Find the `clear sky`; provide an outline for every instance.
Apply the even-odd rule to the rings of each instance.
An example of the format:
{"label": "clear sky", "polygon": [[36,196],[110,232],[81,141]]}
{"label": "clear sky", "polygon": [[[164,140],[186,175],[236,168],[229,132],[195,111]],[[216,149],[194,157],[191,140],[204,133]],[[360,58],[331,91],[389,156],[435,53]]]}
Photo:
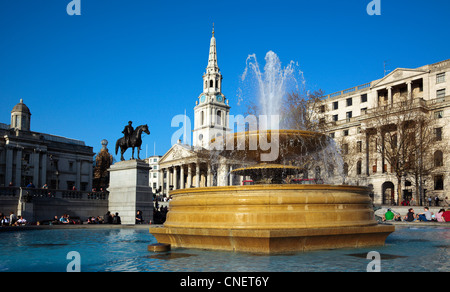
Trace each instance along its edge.
{"label": "clear sky", "polygon": [[248,55],[255,54],[261,63],[269,50],[274,51],[283,63],[298,62],[305,78],[308,90],[323,89],[327,94],[365,83],[383,77],[383,62],[387,61],[388,69],[417,67],[449,59],[450,0],[419,1],[415,0],[381,0],[381,15],[369,16],[365,10],[370,0],[320,1],[303,0],[211,1],[95,0],[81,0],[81,15],[69,16],[65,9],[71,0],[0,0],[0,123],[10,124],[10,110],[22,98],[31,111],[31,130],[82,140],[99,152],[101,139],[109,140],[108,148],[113,152],[115,141],[122,136],[121,131],[130,119],[134,126],[148,123],[151,133],[143,138],[143,159],[147,148],[149,156],[153,154],[156,143],[156,155],[162,155],[170,148],[172,135],[178,128],[170,127],[173,116],[186,112],[193,122],[193,109],[196,99],[202,90],[202,76],[207,65],[212,26],[214,21],[219,66],[224,79],[222,91],[230,101],[231,114],[241,114],[246,110],[237,104],[237,94]]}

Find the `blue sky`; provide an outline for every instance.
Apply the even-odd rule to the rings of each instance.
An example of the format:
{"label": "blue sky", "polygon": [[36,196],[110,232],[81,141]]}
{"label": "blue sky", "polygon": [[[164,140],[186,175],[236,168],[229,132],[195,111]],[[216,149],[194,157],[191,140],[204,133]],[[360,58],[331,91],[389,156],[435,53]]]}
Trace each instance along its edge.
{"label": "blue sky", "polygon": [[162,155],[171,147],[171,136],[178,128],[171,128],[171,120],[176,115],[186,112],[193,122],[193,109],[196,99],[202,90],[202,76],[207,65],[212,26],[214,21],[217,43],[218,61],[223,77],[223,92],[230,101],[232,115],[243,113],[246,109],[237,105],[237,95],[247,56],[254,53],[262,64],[268,50],[274,51],[286,66],[291,60],[298,62],[305,78],[307,89],[322,89],[328,94],[383,77],[383,62],[387,61],[388,69],[392,70],[398,67],[413,68],[449,59],[450,2],[445,0],[422,1],[412,0],[381,0],[381,16],[370,16],[365,12],[370,0],[322,1],[265,1],[195,1],[105,0],[81,0],[81,16],[70,16],[65,12],[70,0],[0,0],[0,123],[10,124],[10,110],[22,97],[32,113],[32,130],[82,140],[97,152],[101,149],[100,140],[107,139],[110,143],[109,148],[112,153],[115,141],[122,136],[121,131],[130,119],[134,125],[149,124],[151,136],[145,135],[142,158],[148,148],[148,155],[152,155],[156,143],[156,155]]}

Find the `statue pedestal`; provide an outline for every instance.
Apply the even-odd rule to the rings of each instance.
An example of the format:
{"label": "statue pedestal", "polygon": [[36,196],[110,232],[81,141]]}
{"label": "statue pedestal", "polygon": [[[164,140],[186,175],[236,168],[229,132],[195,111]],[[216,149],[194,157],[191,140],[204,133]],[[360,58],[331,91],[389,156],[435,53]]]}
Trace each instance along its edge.
{"label": "statue pedestal", "polygon": [[109,199],[108,209],[113,215],[118,211],[122,224],[135,224],[136,214],[137,210],[141,210],[143,214],[144,223],[148,224],[151,219],[153,222],[153,195],[151,187],[149,185],[149,165],[142,160],[130,160],[118,162],[111,166],[109,170],[110,174]]}

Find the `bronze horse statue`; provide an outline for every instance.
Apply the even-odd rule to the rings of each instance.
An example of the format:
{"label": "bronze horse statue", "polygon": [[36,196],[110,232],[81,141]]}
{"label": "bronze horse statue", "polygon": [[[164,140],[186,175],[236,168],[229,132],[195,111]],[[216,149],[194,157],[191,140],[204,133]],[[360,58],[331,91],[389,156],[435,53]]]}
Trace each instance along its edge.
{"label": "bronze horse statue", "polygon": [[125,138],[126,137],[123,137],[117,140],[115,150],[116,155],[117,155],[119,147],[120,147],[121,151],[121,161],[125,160],[123,156],[123,155],[126,151],[128,148],[132,148],[132,158],[130,159],[134,159],[134,153],[136,146],[137,148],[137,159],[141,160],[140,159],[139,155],[140,151],[140,146],[142,145],[142,141],[141,137],[142,133],[143,132],[149,135],[150,133],[149,128],[148,130],[148,125],[141,125],[137,127],[136,128],[130,137],[129,142],[128,144]]}

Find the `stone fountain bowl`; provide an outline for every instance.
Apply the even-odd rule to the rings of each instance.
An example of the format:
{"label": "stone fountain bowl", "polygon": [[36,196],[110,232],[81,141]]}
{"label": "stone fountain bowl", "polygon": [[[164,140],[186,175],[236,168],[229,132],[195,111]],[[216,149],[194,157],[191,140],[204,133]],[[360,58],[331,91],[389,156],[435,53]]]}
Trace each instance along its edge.
{"label": "stone fountain bowl", "polygon": [[173,247],[192,248],[262,253],[279,253],[341,248],[355,248],[384,245],[387,236],[395,230],[394,226],[377,224],[369,195],[369,189],[355,186],[261,184],[248,186],[232,186],[197,188],[175,190],[170,193],[173,198],[170,203],[166,221],[163,227],[149,229],[159,242],[169,244]]}

